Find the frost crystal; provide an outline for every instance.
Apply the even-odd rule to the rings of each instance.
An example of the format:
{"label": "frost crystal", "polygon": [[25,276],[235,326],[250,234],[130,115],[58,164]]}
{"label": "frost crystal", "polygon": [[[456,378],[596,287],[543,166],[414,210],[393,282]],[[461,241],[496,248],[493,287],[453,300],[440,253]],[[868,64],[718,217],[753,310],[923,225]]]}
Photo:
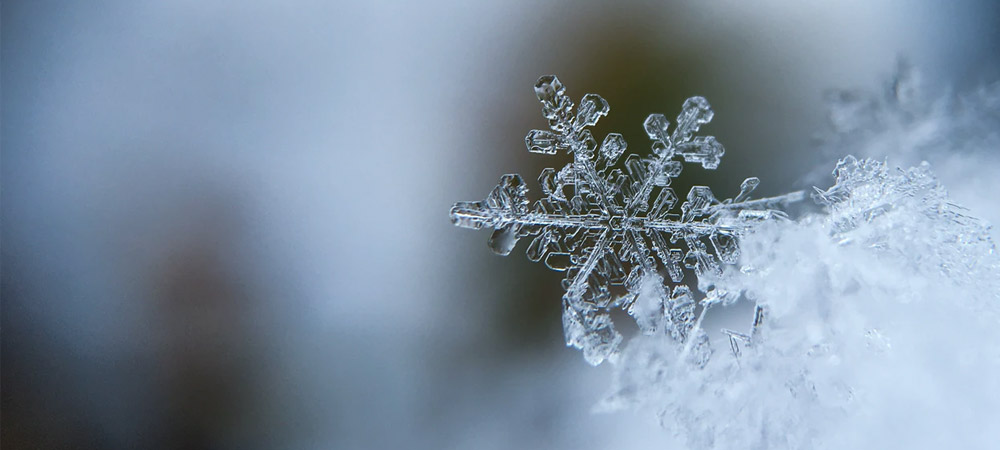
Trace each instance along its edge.
{"label": "frost crystal", "polygon": [[683,162],[699,164],[706,169],[716,169],[726,151],[713,136],[695,136],[701,126],[711,122],[714,114],[705,98],[695,96],[686,100],[671,132],[669,120],[663,114],[650,114],[643,126],[653,143],[651,155],[628,154],[619,167],[627,146],[621,134],[609,133],[599,145],[589,128],[610,111],[606,100],[595,94],[586,94],[575,108],[562,83],[554,76],[542,76],[534,87],[550,129],[529,131],[524,141],[529,151],[549,155],[567,151],[574,159],[560,169],[544,169],[538,179],[544,196],[533,203],[527,198],[527,187],[519,174],[506,174],[484,201],[456,203],[450,213],[453,224],[467,228],[493,228],[488,244],[495,253],[507,256],[522,237],[531,237],[526,253],[530,261],[543,261],[551,270],[564,271],[563,322],[566,344],[582,349],[586,360],[595,365],[618,354],[622,337],[615,329],[609,311],[621,307],[633,317],[644,334],[663,333],[684,344],[686,358],[704,364],[710,353],[707,336],[696,326],[695,300],[688,286],[681,285],[685,268],[693,270],[708,296],[702,302],[706,305],[735,301],[737,295],[720,289],[708,290],[712,280],[723,274],[724,266],[734,264],[740,256],[738,237],[754,222],[783,215],[771,208],[803,198],[801,193],[750,201],[750,195],[760,182],[756,177],[745,180],[737,197],[719,201],[707,186],[693,186],[682,204],[669,183],[682,172]]}
{"label": "frost crystal", "polygon": [[[949,201],[947,193],[930,171],[930,165],[926,162],[907,170],[890,171],[885,163],[869,159],[858,160],[851,155],[839,161],[834,173],[837,184],[826,190],[815,189],[814,198],[818,203],[827,207],[830,230],[841,245],[857,242],[881,252],[901,252],[917,243],[926,245],[921,258],[905,261],[909,265],[928,272],[938,272],[953,281],[990,287],[985,292],[1000,292],[1000,281],[994,277],[1000,270],[994,255],[994,244],[990,237],[990,226],[985,222],[969,215],[967,209]],[[889,213],[899,210],[909,210],[910,214]]]}

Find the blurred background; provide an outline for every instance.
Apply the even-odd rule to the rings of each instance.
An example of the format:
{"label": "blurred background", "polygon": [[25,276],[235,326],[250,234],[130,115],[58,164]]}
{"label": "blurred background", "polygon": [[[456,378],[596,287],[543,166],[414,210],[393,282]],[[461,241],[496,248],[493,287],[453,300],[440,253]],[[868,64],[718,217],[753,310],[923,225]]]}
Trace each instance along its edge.
{"label": "blurred background", "polygon": [[650,112],[675,117],[685,97],[705,95],[717,114],[705,133],[717,136],[728,150],[718,172],[687,168],[678,192],[696,180],[723,196],[736,193],[743,178],[758,175],[765,196],[830,181],[806,177],[837,159],[817,150],[814,137],[827,126],[822,92],[831,88],[881,89],[902,56],[921,69],[932,85],[961,89],[1000,79],[1000,6],[994,2],[741,2],[535,2],[450,3],[181,0],[172,2],[5,1],[2,5],[2,386],[2,447],[9,448],[353,449],[362,448],[661,448],[672,443],[671,433],[646,414],[591,412],[609,385],[609,368],[589,366],[562,342],[559,274],[527,261],[521,245],[506,259],[487,250],[488,233],[453,228],[447,214],[455,200],[482,200],[503,173],[521,173],[533,189],[541,168],[562,166],[569,157],[529,154],[522,143],[527,130],[546,126],[531,87],[539,75],[557,73],[575,100],[589,91],[605,96],[612,109],[594,133],[622,132],[636,153],[650,145],[640,126]]}

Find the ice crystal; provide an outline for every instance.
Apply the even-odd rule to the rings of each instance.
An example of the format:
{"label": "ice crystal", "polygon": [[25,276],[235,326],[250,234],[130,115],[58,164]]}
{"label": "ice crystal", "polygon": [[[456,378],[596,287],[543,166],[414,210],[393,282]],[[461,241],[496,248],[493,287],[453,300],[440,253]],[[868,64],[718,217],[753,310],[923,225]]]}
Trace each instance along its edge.
{"label": "ice crystal", "polygon": [[534,87],[550,129],[529,131],[524,140],[528,151],[547,155],[568,152],[574,160],[560,169],[545,168],[538,178],[544,197],[531,203],[524,180],[517,174],[504,175],[484,201],[456,203],[450,213],[453,224],[472,229],[493,228],[488,246],[499,255],[508,255],[520,238],[531,237],[526,252],[529,259],[566,274],[562,302],[566,344],[582,349],[586,360],[595,365],[618,354],[622,337],[615,328],[609,311],[621,307],[633,317],[644,334],[662,333],[685,345],[685,357],[704,365],[710,354],[707,337],[696,324],[695,299],[689,287],[680,284],[689,268],[708,295],[702,302],[706,305],[735,301],[735,293],[709,288],[726,266],[736,263],[740,255],[738,237],[755,222],[782,214],[772,208],[803,198],[801,193],[752,201],[749,196],[759,183],[758,178],[745,179],[737,196],[719,201],[708,186],[693,186],[681,204],[670,183],[681,174],[683,162],[697,164],[706,169],[717,169],[725,150],[715,137],[695,134],[713,119],[713,111],[704,97],[687,98],[673,128],[664,114],[650,114],[642,125],[652,142],[650,155],[625,154],[627,146],[621,134],[609,133],[599,145],[589,128],[610,112],[608,102],[597,94],[586,94],[575,108],[562,83],[554,76],[542,76]]}
{"label": "ice crystal", "polygon": [[[991,287],[993,292],[1000,292],[1000,281],[994,277],[1000,270],[994,254],[994,244],[990,237],[990,227],[988,223],[970,215],[967,209],[950,201],[945,190],[930,171],[930,165],[925,162],[911,169],[891,171],[884,162],[848,156],[839,162],[834,172],[836,184],[827,190],[815,189],[814,199],[828,209],[826,218],[831,232],[841,245],[857,241],[864,246],[884,252],[902,252],[918,243],[927,247],[918,257],[899,262],[926,272],[939,272],[951,280]],[[912,214],[889,214],[894,210],[909,210]]]}

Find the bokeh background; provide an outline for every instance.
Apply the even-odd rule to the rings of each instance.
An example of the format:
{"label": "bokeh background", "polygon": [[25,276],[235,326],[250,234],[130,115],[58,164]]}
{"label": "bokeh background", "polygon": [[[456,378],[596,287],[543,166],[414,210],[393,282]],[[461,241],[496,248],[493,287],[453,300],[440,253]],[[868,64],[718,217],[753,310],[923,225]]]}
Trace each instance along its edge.
{"label": "bokeh background", "polygon": [[595,91],[613,107],[594,135],[619,130],[639,153],[649,146],[640,124],[649,112],[675,115],[686,96],[703,95],[712,103],[717,119],[706,129],[728,148],[720,170],[684,172],[719,193],[735,193],[744,177],[760,176],[763,195],[810,187],[817,167],[831,167],[835,157],[817,150],[814,137],[826,127],[822,92],[831,88],[882,88],[902,56],[921,69],[930,85],[959,90],[1000,79],[1000,6],[991,1],[663,2],[354,2],[184,0],[171,2],[4,1],[0,12],[2,39],[2,447],[6,448],[338,449],[342,448],[661,448],[673,438],[652,416],[635,413],[594,414],[592,408],[610,384],[608,367],[592,368],[561,342],[559,274],[527,262],[521,247],[504,259],[486,249],[487,233],[453,228],[446,213],[454,201],[482,199],[503,173],[521,173],[532,187],[541,168],[565,164],[567,157],[528,154],[523,134],[545,124],[531,88],[539,75],[557,73],[575,98]]}

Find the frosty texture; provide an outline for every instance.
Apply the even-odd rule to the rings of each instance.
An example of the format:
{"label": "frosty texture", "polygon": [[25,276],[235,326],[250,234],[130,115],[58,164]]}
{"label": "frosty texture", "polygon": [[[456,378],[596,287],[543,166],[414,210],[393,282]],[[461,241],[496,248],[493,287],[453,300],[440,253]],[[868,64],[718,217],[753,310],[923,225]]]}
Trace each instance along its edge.
{"label": "frosty texture", "polygon": [[[610,409],[641,407],[654,409],[664,424],[692,448],[940,448],[958,444],[968,448],[992,448],[1000,434],[994,425],[1000,418],[995,402],[1000,392],[1000,264],[986,222],[970,217],[965,209],[953,204],[926,164],[904,170],[892,169],[883,162],[846,156],[835,168],[836,183],[828,189],[817,189],[813,197],[826,210],[794,221],[770,221],[741,234],[741,271],[730,271],[715,281],[715,290],[740,291],[759,306],[748,332],[724,330],[733,358],[691,359],[692,350],[668,336],[643,336],[631,340],[616,366],[613,389],[601,406]],[[683,300],[672,305],[681,314],[691,314]]]}
{"label": "frosty texture", "polygon": [[[1000,197],[988,194],[1000,190],[1000,177],[996,176],[1000,158],[1000,81],[960,90],[936,89],[923,81],[919,71],[905,63],[900,63],[893,77],[879,90],[872,92],[865,90],[830,90],[825,97],[828,108],[828,128],[818,135],[822,153],[834,161],[849,153],[860,158],[888,159],[895,165],[905,167],[918,165],[923,161],[930,162],[942,183],[947,186],[952,199],[965,205],[975,205],[979,216],[993,223],[1000,223]],[[816,175],[826,175],[826,165]],[[993,239],[999,238],[994,229]]]}
{"label": "frosty texture", "polygon": [[[911,260],[908,264],[926,271],[939,273],[952,281],[977,284],[985,288],[987,292],[1000,292],[1000,279],[995,277],[999,271],[993,242],[990,237],[990,226],[985,222],[969,215],[968,210],[949,201],[947,193],[930,171],[930,165],[925,162],[907,170],[891,171],[885,163],[869,159],[858,160],[851,155],[839,161],[834,172],[837,184],[826,190],[817,189],[813,196],[817,202],[827,207],[830,230],[842,245],[854,242],[881,252],[903,252],[915,244],[927,246],[920,258]],[[899,214],[900,209],[910,214]]]}
{"label": "frosty texture", "polygon": [[[566,344],[582,349],[586,360],[595,365],[618,354],[621,340],[608,312],[613,308],[622,308],[634,318],[644,334],[666,333],[684,346],[685,357],[706,362],[710,352],[704,332],[695,327],[694,298],[686,287],[668,288],[684,279],[684,268],[694,271],[701,287],[723,273],[723,264],[734,264],[739,258],[738,236],[753,222],[778,215],[770,209],[803,198],[800,193],[770,199],[750,200],[750,194],[759,183],[758,178],[747,179],[735,199],[718,200],[707,186],[694,186],[678,208],[679,197],[670,186],[671,179],[680,175],[684,162],[697,164],[706,169],[716,169],[726,151],[713,136],[695,136],[701,127],[711,121],[714,114],[705,98],[693,97],[686,100],[673,128],[664,114],[650,114],[643,126],[653,143],[651,155],[630,154],[619,164],[628,145],[620,134],[610,133],[599,144],[590,130],[610,109],[606,100],[595,94],[586,94],[575,108],[562,83],[554,76],[542,76],[534,87],[550,129],[529,131],[524,140],[528,151],[547,155],[568,152],[574,160],[558,170],[544,169],[538,179],[544,197],[532,203],[527,197],[527,188],[520,175],[505,175],[484,201],[456,203],[450,212],[453,224],[464,227],[494,229],[488,245],[497,254],[508,255],[520,238],[530,238],[526,251],[529,260],[542,261],[552,270],[564,271],[563,322]],[[719,289],[706,299],[707,304],[734,300],[733,295]]]}

